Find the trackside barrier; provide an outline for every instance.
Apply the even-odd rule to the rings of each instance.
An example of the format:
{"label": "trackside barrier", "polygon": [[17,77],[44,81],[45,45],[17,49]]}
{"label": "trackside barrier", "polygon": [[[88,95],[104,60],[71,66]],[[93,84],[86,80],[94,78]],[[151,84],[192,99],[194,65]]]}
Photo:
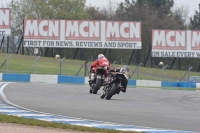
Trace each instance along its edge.
{"label": "trackside barrier", "polygon": [[163,81],[162,83],[161,81],[161,86],[164,87],[178,87],[179,86],[179,82],[169,82]]}
{"label": "trackside barrier", "polygon": [[8,73],[2,75],[2,81],[7,81],[22,82],[30,82],[30,74],[6,74]]}
{"label": "trackside barrier", "polygon": [[58,78],[58,84],[65,83],[78,84],[85,84],[85,77],[77,76],[65,76],[59,75]]}
{"label": "trackside barrier", "polygon": [[186,82],[162,82],[161,86],[164,87],[178,87],[191,88],[200,88],[200,87],[197,86],[198,83]]}
{"label": "trackside barrier", "polygon": [[136,80],[136,86],[150,87],[161,87],[161,81],[157,81],[145,80]]}
{"label": "trackside barrier", "polygon": [[[33,74],[14,74],[0,73],[0,81],[5,81],[20,82],[24,82],[39,83],[58,84],[64,84],[62,83],[71,84],[88,84],[88,77],[78,76],[73,76],[55,75],[51,75]],[[129,80],[128,85],[128,86],[141,87],[175,87],[194,88],[200,88],[200,83],[184,82],[173,82],[161,81],[143,80]]]}
{"label": "trackside barrier", "polygon": [[128,86],[136,86],[136,80],[129,80],[128,82]]}
{"label": "trackside barrier", "polygon": [[197,83],[196,86],[196,88],[200,88],[200,83]]}
{"label": "trackside barrier", "polygon": [[179,86],[178,84],[179,87],[192,88],[196,88],[196,83],[188,82],[179,82]]}
{"label": "trackside barrier", "polygon": [[84,84],[90,84],[88,82],[89,78],[90,77],[85,77],[85,81]]}
{"label": "trackside barrier", "polygon": [[0,73],[0,81],[2,81],[2,73]]}
{"label": "trackside barrier", "polygon": [[46,83],[53,84],[57,84],[58,75],[43,75],[35,74],[31,74],[30,78],[31,76],[30,81],[32,83]]}

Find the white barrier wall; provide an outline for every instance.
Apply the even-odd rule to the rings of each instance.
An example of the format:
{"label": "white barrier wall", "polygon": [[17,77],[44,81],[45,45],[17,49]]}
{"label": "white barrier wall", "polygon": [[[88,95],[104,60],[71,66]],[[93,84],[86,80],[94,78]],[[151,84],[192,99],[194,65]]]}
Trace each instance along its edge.
{"label": "white barrier wall", "polygon": [[57,84],[58,80],[58,75],[43,75],[35,74],[31,74],[30,81],[32,83],[46,83],[53,84]]}
{"label": "white barrier wall", "polygon": [[0,73],[0,81],[2,81],[2,73]]}
{"label": "white barrier wall", "polygon": [[30,82],[33,83],[43,83],[44,81],[44,75],[31,74],[30,78]]}
{"label": "white barrier wall", "polygon": [[196,88],[200,88],[200,83],[196,83]]}
{"label": "white barrier wall", "polygon": [[161,81],[157,81],[143,80],[136,80],[136,86],[149,87],[161,87]]}
{"label": "white barrier wall", "polygon": [[89,81],[89,77],[85,77],[85,84],[89,84],[88,79]]}
{"label": "white barrier wall", "polygon": [[57,84],[58,80],[58,75],[45,75],[45,83],[56,84]]}

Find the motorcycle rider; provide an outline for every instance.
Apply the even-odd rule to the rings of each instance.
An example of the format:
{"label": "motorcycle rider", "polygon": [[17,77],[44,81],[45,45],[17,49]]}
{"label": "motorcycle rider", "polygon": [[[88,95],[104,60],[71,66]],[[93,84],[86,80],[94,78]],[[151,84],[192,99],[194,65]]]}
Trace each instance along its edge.
{"label": "motorcycle rider", "polygon": [[[111,69],[110,68],[109,72],[123,72],[121,73],[129,72],[129,67],[126,65],[122,66],[124,67]],[[126,91],[127,86],[128,82],[128,79],[125,78],[124,78],[121,83],[120,91],[121,90],[124,94]],[[111,73],[109,74],[113,77],[115,76]],[[129,73],[128,75],[128,78],[130,77]],[[119,92],[118,93],[119,95]]]}
{"label": "motorcycle rider", "polygon": [[[98,57],[98,59],[97,59],[91,64],[90,69],[89,82],[88,80],[89,84],[91,80],[92,81],[94,77],[93,77],[95,72],[96,72],[97,67],[106,67],[107,69],[108,70],[110,69],[110,63],[106,57],[102,54],[99,54]],[[106,79],[108,75],[108,71],[107,72],[106,70],[105,79]]]}

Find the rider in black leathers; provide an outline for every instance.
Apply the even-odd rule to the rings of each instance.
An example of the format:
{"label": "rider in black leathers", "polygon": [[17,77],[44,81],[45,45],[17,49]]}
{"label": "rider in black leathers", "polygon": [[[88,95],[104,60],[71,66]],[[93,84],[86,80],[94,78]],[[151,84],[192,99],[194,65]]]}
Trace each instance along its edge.
{"label": "rider in black leathers", "polygon": [[[129,81],[125,78],[124,78],[121,83],[121,85],[120,90],[125,93],[126,91],[127,86],[128,82]],[[120,72],[122,69],[126,69],[124,70],[129,71],[129,67],[125,65],[123,67],[119,68],[110,69],[109,72]],[[108,75],[114,77],[114,74],[111,73]]]}

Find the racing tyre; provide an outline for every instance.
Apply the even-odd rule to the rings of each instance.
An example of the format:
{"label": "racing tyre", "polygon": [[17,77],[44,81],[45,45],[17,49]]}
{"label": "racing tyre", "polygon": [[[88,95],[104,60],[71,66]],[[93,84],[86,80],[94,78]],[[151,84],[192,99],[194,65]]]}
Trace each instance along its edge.
{"label": "racing tyre", "polygon": [[107,95],[106,98],[108,100],[110,100],[112,96],[116,93],[118,86],[119,85],[114,83],[111,89]]}
{"label": "racing tyre", "polygon": [[96,83],[93,89],[93,94],[97,94],[98,89],[99,90],[101,82],[101,79],[98,79],[97,77],[96,82]]}

